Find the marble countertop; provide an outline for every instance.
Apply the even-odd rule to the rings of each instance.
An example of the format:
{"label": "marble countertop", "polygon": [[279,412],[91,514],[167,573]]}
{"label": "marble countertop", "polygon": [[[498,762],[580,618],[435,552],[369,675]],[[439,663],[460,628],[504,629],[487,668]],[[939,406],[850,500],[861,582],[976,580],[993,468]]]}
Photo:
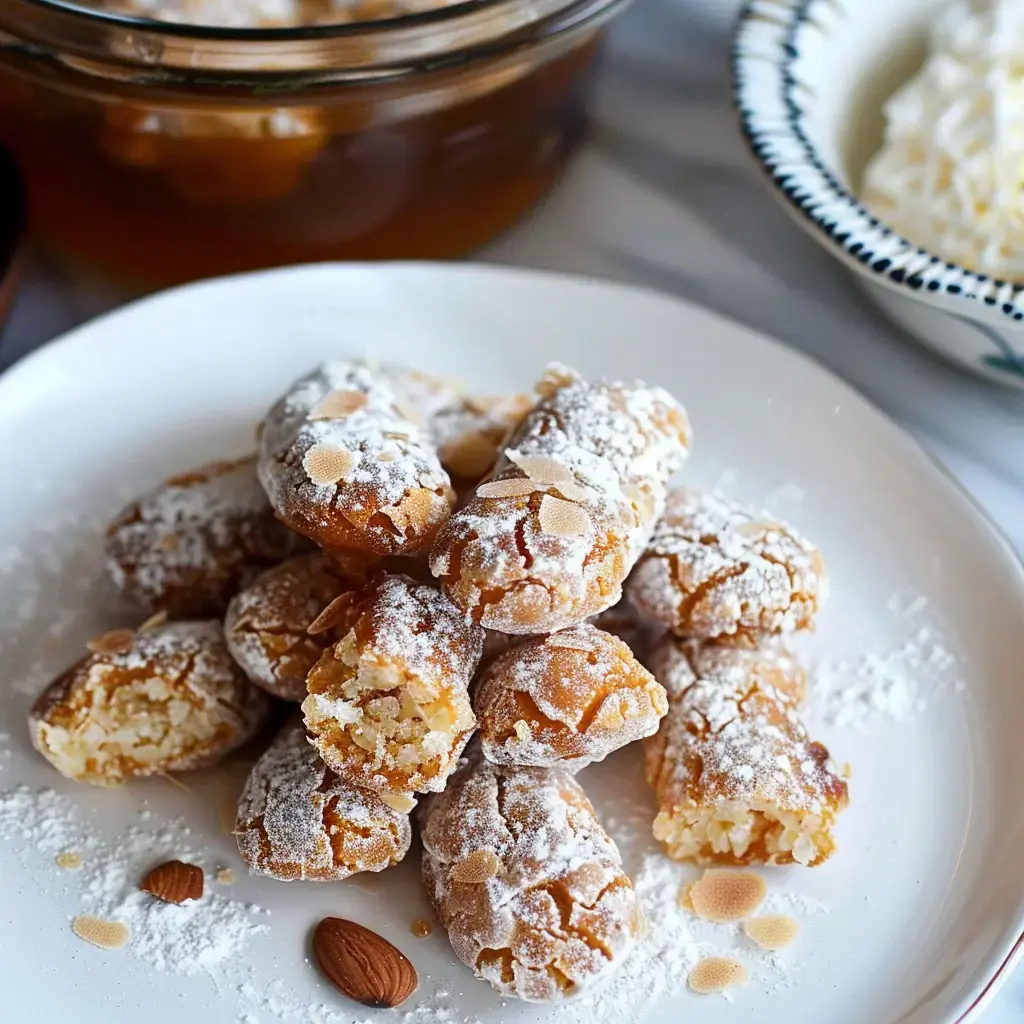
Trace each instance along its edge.
{"label": "marble countertop", "polygon": [[[727,97],[726,60],[731,19],[737,0],[641,0],[615,25],[595,96],[593,133],[556,193],[527,221],[478,255],[489,261],[602,276],[644,284],[701,303],[792,344],[848,380],[915,435],[981,503],[1024,553],[1024,395],[964,375],[915,343],[878,315],[848,273],[797,228],[764,187],[736,132]],[[39,257],[30,267],[0,351],[0,367],[50,337],[124,299],[93,282],[70,278]],[[1007,984],[983,1015],[984,1024],[1015,1024],[1024,1018],[1024,970]]]}

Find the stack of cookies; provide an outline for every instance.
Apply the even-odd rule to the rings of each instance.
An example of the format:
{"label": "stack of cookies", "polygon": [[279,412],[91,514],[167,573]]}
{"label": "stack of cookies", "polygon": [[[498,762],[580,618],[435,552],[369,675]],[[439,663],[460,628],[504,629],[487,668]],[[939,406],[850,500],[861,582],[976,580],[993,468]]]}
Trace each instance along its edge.
{"label": "stack of cookies", "polygon": [[832,824],[847,797],[823,747],[809,739],[799,717],[805,677],[784,645],[787,636],[811,626],[827,585],[818,552],[786,525],[756,517],[723,498],[669,485],[689,454],[690,432],[684,409],[664,390],[639,383],[587,382],[561,365],[549,368],[530,397],[467,398],[445,380],[395,366],[348,361],[326,364],[294,383],[265,416],[257,458],[209,465],[168,481],[127,508],[108,529],[108,553],[114,579],[152,617],[137,630],[117,630],[92,642],[89,654],[46,689],[30,714],[34,744],[71,779],[100,784],[208,765],[264,730],[279,706],[294,708],[252,771],[237,810],[238,850],[253,871],[278,879],[332,881],[394,865],[409,851],[417,803],[426,889],[460,959],[503,994],[544,1002],[576,995],[615,970],[643,932],[636,892],[574,773],[637,739],[647,744],[647,775],[660,804],[653,831],[671,857],[702,863],[820,863],[833,851]]}

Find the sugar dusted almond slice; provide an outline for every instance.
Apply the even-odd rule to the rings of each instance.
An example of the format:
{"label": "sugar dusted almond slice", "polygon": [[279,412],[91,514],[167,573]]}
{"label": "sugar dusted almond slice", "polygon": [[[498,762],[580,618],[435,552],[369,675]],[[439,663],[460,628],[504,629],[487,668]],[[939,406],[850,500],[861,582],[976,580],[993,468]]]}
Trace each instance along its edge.
{"label": "sugar dusted almond slice", "polygon": [[588,502],[593,496],[593,492],[589,489],[573,481],[560,481],[550,486],[556,489],[564,499],[575,502]]}
{"label": "sugar dusted almond slice", "polygon": [[748,979],[748,973],[744,965],[735,959],[727,957],[709,957],[698,962],[689,974],[688,983],[691,990],[698,994],[712,994],[722,992],[729,988],[745,984]]}
{"label": "sugar dusted almond slice", "polygon": [[360,453],[354,453],[319,441],[307,451],[303,459],[303,467],[311,481],[320,486],[334,485],[349,475],[359,465]]}
{"label": "sugar dusted almond slice", "polygon": [[542,500],[539,511],[539,520],[542,531],[552,536],[567,537],[581,536],[587,534],[591,527],[591,521],[585,509],[580,505],[545,494]]}
{"label": "sugar dusted almond slice", "polygon": [[326,632],[340,621],[346,608],[351,602],[351,594],[343,593],[331,601],[317,616],[307,628],[307,634],[316,635]]}
{"label": "sugar dusted almond slice", "polygon": [[536,484],[528,478],[509,478],[486,482],[477,487],[476,496],[483,498],[506,498],[526,496],[538,490]]}
{"label": "sugar dusted almond slice", "polygon": [[132,648],[135,637],[134,631],[129,629],[115,629],[89,641],[86,646],[91,652],[102,655],[126,654]]}
{"label": "sugar dusted almond slice", "polygon": [[310,412],[307,418],[311,420],[332,419],[341,419],[364,407],[368,401],[363,391],[343,389],[329,392]]}
{"label": "sugar dusted almond slice", "polygon": [[581,380],[581,376],[574,370],[560,363],[551,363],[533,389],[542,399],[550,399],[559,390]]}
{"label": "sugar dusted almond slice", "polygon": [[699,880],[688,887],[686,897],[696,916],[704,920],[717,923],[742,920],[755,912],[767,896],[767,887],[763,878],[754,872],[723,869],[707,869]]}
{"label": "sugar dusted almond slice", "polygon": [[593,646],[587,641],[575,636],[556,633],[550,635],[546,641],[546,646],[575,650],[583,652],[589,652],[593,650]]}
{"label": "sugar dusted almond slice", "polygon": [[481,849],[475,851],[463,860],[453,866],[450,876],[454,882],[469,884],[479,884],[485,882],[501,873],[503,869],[502,863],[495,853],[489,850]]}
{"label": "sugar dusted almond slice", "polygon": [[383,803],[400,813],[409,813],[416,807],[417,803],[416,799],[410,794],[400,793],[381,793],[380,797]]}
{"label": "sugar dusted almond slice", "polygon": [[436,520],[437,493],[429,488],[419,488],[411,491],[401,502],[399,506],[407,518],[409,528],[415,533],[421,532],[428,526]]}
{"label": "sugar dusted almond slice", "polygon": [[739,524],[736,528],[736,532],[747,537],[758,537],[771,532],[784,529],[781,524],[771,521],[759,521],[751,520]]}
{"label": "sugar dusted almond slice", "polygon": [[563,482],[573,482],[573,475],[571,470],[559,460],[544,455],[522,455],[513,449],[507,449],[505,453],[507,458],[527,475],[534,483],[544,485],[553,485]]}
{"label": "sugar dusted almond slice", "polygon": [[166,610],[162,610],[157,612],[144,621],[138,628],[138,632],[140,633],[157,628],[165,624],[168,619],[168,614]]}
{"label": "sugar dusted almond slice", "polygon": [[100,948],[108,950],[116,950],[126,945],[130,937],[130,930],[123,922],[107,920],[85,915],[74,917],[71,928],[77,936],[87,942]]}
{"label": "sugar dusted almond slice", "polygon": [[743,930],[750,939],[763,949],[773,951],[780,949],[790,944],[797,936],[799,932],[799,925],[797,921],[787,915],[769,915],[752,918],[743,924]]}

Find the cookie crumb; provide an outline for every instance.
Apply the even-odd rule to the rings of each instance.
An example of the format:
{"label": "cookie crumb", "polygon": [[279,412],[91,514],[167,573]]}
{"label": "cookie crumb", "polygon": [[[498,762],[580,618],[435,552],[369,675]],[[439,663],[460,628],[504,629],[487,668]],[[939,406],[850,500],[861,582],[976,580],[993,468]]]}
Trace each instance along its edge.
{"label": "cookie crumb", "polygon": [[231,885],[235,883],[236,879],[234,872],[230,867],[218,869],[214,876],[216,882],[222,885]]}
{"label": "cookie crumb", "polygon": [[424,938],[428,937],[432,934],[433,928],[432,924],[427,919],[418,919],[412,922],[411,927],[412,934],[419,938]]}
{"label": "cookie crumb", "polygon": [[64,851],[56,856],[55,861],[58,867],[65,870],[77,870],[82,867],[83,861],[81,854],[76,851]]}

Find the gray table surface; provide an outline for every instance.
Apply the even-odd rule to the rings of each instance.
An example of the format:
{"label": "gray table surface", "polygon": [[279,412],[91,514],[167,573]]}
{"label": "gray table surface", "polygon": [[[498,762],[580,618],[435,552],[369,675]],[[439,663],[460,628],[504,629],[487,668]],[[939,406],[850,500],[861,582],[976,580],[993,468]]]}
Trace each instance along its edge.
{"label": "gray table surface", "polygon": [[[726,62],[730,25],[737,0],[641,0],[616,23],[595,96],[591,137],[555,194],[529,219],[478,255],[488,261],[588,274],[644,284],[696,301],[787,341],[849,381],[916,436],[972,492],[1019,548],[1024,552],[1024,396],[972,378],[936,358],[886,322],[869,303],[848,274],[797,228],[768,192],[740,142],[728,103]],[[123,300],[124,296],[36,257],[31,265],[0,351],[0,367],[67,328]],[[1024,972],[1004,986],[983,1016],[985,1024],[1017,1024],[1024,1019]]]}

